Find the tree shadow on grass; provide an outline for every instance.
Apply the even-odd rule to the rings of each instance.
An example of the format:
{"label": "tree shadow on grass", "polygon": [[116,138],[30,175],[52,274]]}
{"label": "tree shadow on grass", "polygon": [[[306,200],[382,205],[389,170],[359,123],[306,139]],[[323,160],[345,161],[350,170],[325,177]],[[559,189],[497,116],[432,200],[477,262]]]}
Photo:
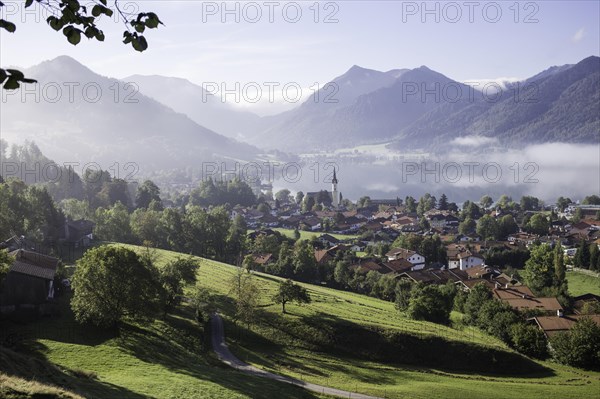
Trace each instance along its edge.
{"label": "tree shadow on grass", "polygon": [[483,374],[507,377],[537,378],[555,376],[554,371],[517,353],[480,345],[448,340],[443,338],[429,335],[421,337],[396,330],[361,325],[341,319],[331,314],[319,313],[302,317],[302,322],[309,326],[320,329],[327,338],[319,342],[313,342],[320,350],[348,358],[375,361],[391,365],[407,365],[425,368],[431,368],[459,374]]}
{"label": "tree shadow on grass", "polygon": [[313,398],[317,396],[300,388],[258,377],[250,376],[234,370],[218,361],[212,354],[208,329],[197,324],[192,318],[191,309],[179,308],[161,320],[156,322],[151,328],[134,325],[128,325],[122,331],[117,343],[120,347],[142,361],[160,365],[175,373],[184,374],[203,381],[209,381],[252,398]]}
{"label": "tree shadow on grass", "polygon": [[94,373],[83,370],[74,370],[63,367],[59,367],[49,361],[43,354],[47,352],[47,347],[37,342],[35,346],[31,345],[32,352],[26,353],[16,352],[10,349],[0,347],[0,371],[8,375],[22,378],[28,380],[32,380],[46,384],[59,387],[87,398],[94,398],[103,399],[108,398],[141,399],[147,397],[122,387],[98,380]]}

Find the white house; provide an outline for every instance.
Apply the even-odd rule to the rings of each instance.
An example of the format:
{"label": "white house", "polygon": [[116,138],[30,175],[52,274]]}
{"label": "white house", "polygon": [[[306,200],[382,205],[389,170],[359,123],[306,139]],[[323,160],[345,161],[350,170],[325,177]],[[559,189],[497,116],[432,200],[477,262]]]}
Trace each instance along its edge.
{"label": "white house", "polygon": [[392,261],[397,260],[404,259],[413,264],[413,268],[410,270],[419,270],[424,268],[425,264],[425,257],[418,253],[414,251],[402,248],[395,248],[386,253],[387,261]]}

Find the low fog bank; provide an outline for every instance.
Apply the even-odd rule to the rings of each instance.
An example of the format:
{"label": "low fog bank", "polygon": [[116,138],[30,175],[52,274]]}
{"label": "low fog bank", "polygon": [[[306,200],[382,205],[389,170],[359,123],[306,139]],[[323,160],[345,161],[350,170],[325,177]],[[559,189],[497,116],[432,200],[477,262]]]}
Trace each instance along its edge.
{"label": "low fog bank", "polygon": [[[335,163],[339,183],[338,188],[345,198],[355,200],[367,194],[372,198],[403,198],[408,195],[418,198],[427,192],[439,197],[443,192],[454,202],[478,199],[486,193],[496,199],[504,193],[519,199],[522,195],[533,195],[547,202],[554,202],[558,196],[568,196],[574,200],[581,199],[587,195],[600,193],[600,145],[586,145],[559,143],[526,146],[520,150],[482,151],[474,152],[464,148],[451,150],[445,155],[431,156],[421,159],[407,159],[395,161],[383,161],[361,162],[330,158],[306,163],[303,167],[302,180],[292,183],[280,178],[274,184],[274,191],[284,187],[294,191],[317,191],[321,189],[330,189],[331,172]],[[315,173],[316,168],[322,171],[317,179]]]}

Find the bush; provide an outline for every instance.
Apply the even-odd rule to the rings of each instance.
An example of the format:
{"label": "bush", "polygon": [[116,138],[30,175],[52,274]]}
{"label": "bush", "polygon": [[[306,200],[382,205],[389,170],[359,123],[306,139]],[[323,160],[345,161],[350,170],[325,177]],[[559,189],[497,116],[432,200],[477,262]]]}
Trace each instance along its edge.
{"label": "bush", "polygon": [[542,359],[546,358],[548,354],[547,351],[547,341],[544,334],[537,326],[524,324],[525,323],[517,323],[512,325],[510,331],[512,346],[519,352],[531,357]]}
{"label": "bush", "polygon": [[442,287],[433,285],[429,285],[421,288],[419,287],[413,291],[407,311],[408,316],[416,320],[424,320],[437,323],[448,324],[450,319],[450,313],[452,309],[452,302],[447,300],[447,296]]}
{"label": "bush", "polygon": [[600,368],[600,327],[591,318],[585,317],[575,323],[571,330],[567,332],[554,335],[550,339],[553,357],[561,363],[577,367],[586,368]]}
{"label": "bush", "polygon": [[510,330],[512,325],[519,322],[520,318],[512,308],[507,304],[503,302],[495,300],[489,300],[484,302],[479,311],[478,316],[477,325],[490,334],[500,339],[504,342],[510,344],[511,342],[511,334]]}

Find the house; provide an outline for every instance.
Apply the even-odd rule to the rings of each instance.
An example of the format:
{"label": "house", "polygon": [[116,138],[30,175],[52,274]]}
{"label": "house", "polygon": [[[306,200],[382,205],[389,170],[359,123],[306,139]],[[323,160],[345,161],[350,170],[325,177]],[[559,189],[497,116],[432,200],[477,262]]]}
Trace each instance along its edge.
{"label": "house", "polygon": [[512,286],[514,287],[502,288],[497,288],[493,289],[493,297],[507,303],[516,310],[524,311],[529,310],[535,310],[550,314],[555,314],[559,311],[562,312],[563,308],[555,297],[536,298],[527,286]]}
{"label": "house", "polygon": [[65,224],[65,241],[72,245],[76,248],[81,247],[89,247],[93,238],[93,228],[95,227],[95,223],[91,221],[83,219],[72,221],[67,221]]}
{"label": "house", "polygon": [[576,314],[580,314],[584,311],[584,307],[587,304],[594,305],[600,308],[600,296],[591,293],[587,293],[573,298],[573,309]]}
{"label": "house", "polygon": [[426,284],[445,284],[449,282],[455,283],[459,283],[462,281],[467,280],[467,276],[464,272],[447,270],[442,270],[426,269],[424,270],[416,270],[404,272],[398,275],[399,278],[406,278],[414,282],[420,282]]}
{"label": "house", "polygon": [[458,262],[459,260],[458,268],[461,270],[466,270],[473,267],[480,266],[484,264],[484,259],[481,255],[475,254],[470,251],[466,251],[458,254]]}
{"label": "house", "polygon": [[371,259],[360,259],[359,262],[350,266],[350,269],[358,271],[366,274],[370,271],[376,271],[382,274],[386,274],[392,272],[384,266],[378,263]]}
{"label": "house", "polygon": [[318,239],[321,243],[330,247],[334,246],[340,243],[340,240],[329,234],[326,233],[319,236]]}
{"label": "house", "polygon": [[446,247],[447,256],[448,260],[448,268],[453,269],[466,270],[470,268],[480,266],[484,264],[484,259],[482,256],[475,253],[463,246],[459,244],[451,244]]}
{"label": "house", "polygon": [[395,260],[383,262],[383,265],[392,271],[396,273],[402,273],[404,272],[413,270],[414,265],[412,263],[405,259],[399,259]]}
{"label": "house", "polygon": [[406,260],[412,264],[413,266],[412,270],[419,270],[424,268],[425,264],[425,257],[415,251],[410,250],[402,248],[394,248],[384,255],[388,258],[388,261],[392,261],[402,259]]}
{"label": "house", "polygon": [[272,254],[270,253],[259,253],[257,254],[252,254],[252,259],[253,257],[254,262],[261,266],[264,266],[272,262],[273,258]]}
{"label": "house", "polygon": [[554,316],[537,316],[532,319],[548,338],[556,334],[565,332],[571,329],[577,321],[584,317],[589,317],[593,321],[600,326],[600,315],[591,315],[587,316],[579,315],[572,315],[564,316],[561,312]]}
{"label": "house", "polygon": [[15,259],[9,270],[4,280],[2,293],[0,295],[0,308],[4,311],[11,311],[20,308],[35,308],[54,298],[55,287],[54,286],[54,279],[59,263],[59,259],[35,252],[22,249],[18,249],[10,253]]}
{"label": "house", "polygon": [[312,231],[316,231],[321,229],[322,227],[321,222],[322,221],[315,217],[309,217],[304,219],[301,223],[305,225]]}

